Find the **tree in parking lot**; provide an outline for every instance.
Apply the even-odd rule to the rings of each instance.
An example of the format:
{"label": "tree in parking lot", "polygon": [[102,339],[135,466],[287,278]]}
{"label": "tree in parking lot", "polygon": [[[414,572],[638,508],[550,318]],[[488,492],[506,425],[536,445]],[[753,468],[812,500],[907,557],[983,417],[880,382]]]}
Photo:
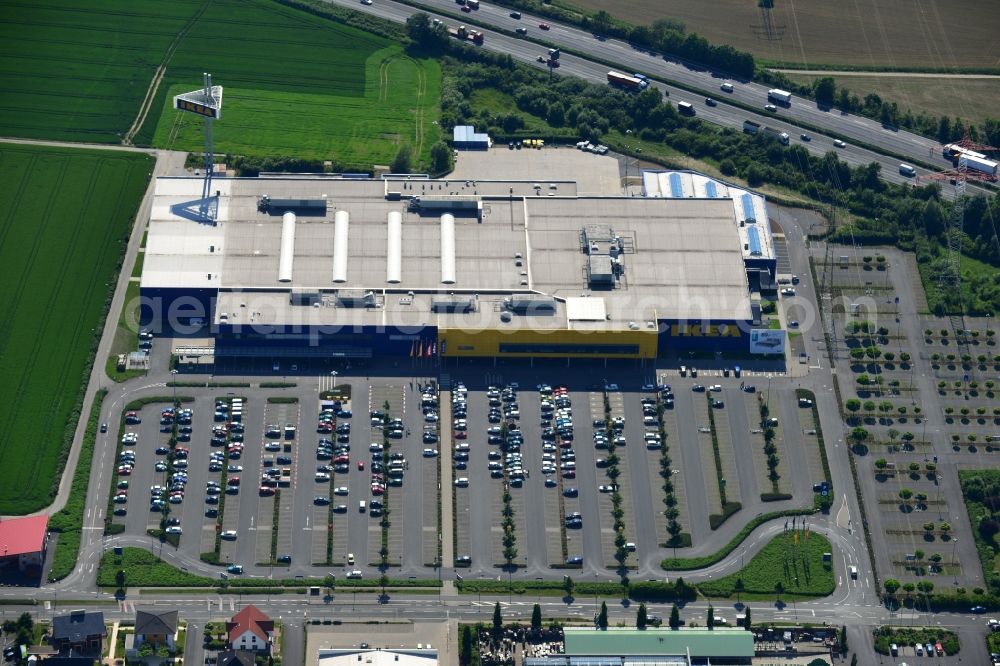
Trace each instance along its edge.
{"label": "tree in parking lot", "polygon": [[542,615],[540,606],[537,602],[533,607],[532,615],[531,620],[531,626],[533,630],[537,631],[542,628]]}
{"label": "tree in parking lot", "polygon": [[849,411],[853,412],[857,412],[861,408],[862,402],[858,399],[853,398],[846,401],[846,407]]}
{"label": "tree in parking lot", "polygon": [[889,578],[884,581],[883,586],[886,592],[891,595],[896,593],[900,589],[901,585],[899,581],[893,578]]}

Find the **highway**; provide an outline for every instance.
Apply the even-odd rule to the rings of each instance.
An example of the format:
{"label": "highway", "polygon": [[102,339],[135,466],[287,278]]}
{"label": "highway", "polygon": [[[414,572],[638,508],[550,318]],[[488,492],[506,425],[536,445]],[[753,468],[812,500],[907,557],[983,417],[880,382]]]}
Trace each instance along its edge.
{"label": "highway", "polygon": [[[899,174],[900,158],[851,144],[852,139],[916,161],[939,165],[939,170],[950,168],[952,163],[942,157],[938,143],[908,132],[888,130],[873,120],[835,110],[823,111],[815,102],[796,98],[788,109],[780,107],[776,113],[765,112],[767,86],[737,81],[636,49],[619,40],[599,39],[585,31],[550,21],[551,30],[543,31],[537,27],[542,20],[524,13],[521,21],[510,18],[508,9],[484,4],[478,11],[463,16],[467,24],[483,28],[485,50],[512,55],[515,60],[542,69],[547,67],[537,62],[537,57],[545,53],[545,47],[529,40],[542,39],[549,45],[588,54],[595,59],[632,64],[631,70],[665,81],[675,81],[686,87],[703,91],[701,95],[660,81],[653,81],[673,102],[690,101],[695,105],[697,117],[721,126],[741,130],[745,119],[789,133],[792,145],[798,144],[818,157],[832,151],[853,168],[877,161],[882,167],[881,175],[886,181],[899,184],[916,182],[914,178]],[[419,9],[391,0],[378,0],[368,7],[353,0],[326,0],[334,4],[402,23]],[[578,77],[594,83],[606,83],[609,65],[563,52],[559,73]],[[454,13],[459,9],[452,0],[422,0],[423,5]],[[529,39],[516,38],[487,28],[487,24],[511,31],[518,27],[527,27]],[[728,103],[731,98],[761,111],[751,112]],[[718,88],[724,80],[734,84],[734,93],[724,93]],[[915,164],[918,179],[935,172]],[[453,26],[455,19],[428,11],[430,15]],[[825,128],[829,135],[802,128],[802,124]],[[846,148],[837,148],[832,144],[836,137],[847,140]],[[707,95],[719,102],[714,108],[703,104]],[[970,184],[968,191],[973,194],[985,191]],[[952,189],[945,184],[944,196],[952,197]],[[801,133],[809,134],[811,141],[801,141]]]}

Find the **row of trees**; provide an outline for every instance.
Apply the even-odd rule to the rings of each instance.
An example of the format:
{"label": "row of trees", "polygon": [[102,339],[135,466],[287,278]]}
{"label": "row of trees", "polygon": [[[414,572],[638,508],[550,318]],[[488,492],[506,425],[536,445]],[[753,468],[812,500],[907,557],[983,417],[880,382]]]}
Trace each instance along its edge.
{"label": "row of trees", "polygon": [[[680,115],[655,87],[633,94],[567,77],[551,77],[526,67],[515,67],[507,57],[475,52],[476,60],[459,63],[446,57],[446,76],[442,90],[442,129],[471,121],[502,137],[523,122],[523,113],[532,115],[550,126],[549,139],[602,141],[610,131],[636,136],[641,140],[717,163],[723,175],[743,178],[753,187],[770,184],[795,190],[816,201],[832,204],[849,212],[854,220],[834,233],[834,240],[893,245],[915,252],[922,269],[933,273],[945,259],[943,248],[944,235],[951,204],[942,198],[941,185],[934,183],[920,187],[893,185],[882,180],[877,162],[853,168],[832,152],[816,157],[800,145],[786,147],[763,136],[751,136]],[[977,195],[965,202],[963,253],[993,266],[1000,265],[1000,244],[992,221],[1000,217],[1000,196]],[[1000,311],[1000,271],[980,271],[966,276],[964,302],[968,313]],[[475,108],[471,100],[474,91],[487,88],[498,90],[511,98],[516,108]],[[938,313],[958,309],[959,293],[940,293],[931,288],[928,295]]]}
{"label": "row of trees", "polygon": [[665,506],[663,514],[667,521],[668,540],[666,545],[674,547],[683,546],[682,533],[683,529],[679,521],[680,512],[677,506],[678,502],[676,497],[673,479],[672,459],[670,457],[667,442],[667,434],[664,423],[664,414],[665,408],[662,398],[657,393],[658,432],[660,436],[660,477],[664,480],[661,487],[664,493],[663,502]]}

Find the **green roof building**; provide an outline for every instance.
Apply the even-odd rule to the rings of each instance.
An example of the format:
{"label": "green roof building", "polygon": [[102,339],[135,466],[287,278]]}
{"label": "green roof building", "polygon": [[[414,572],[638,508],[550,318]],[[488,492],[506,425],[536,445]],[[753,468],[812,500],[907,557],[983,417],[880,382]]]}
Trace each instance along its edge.
{"label": "green roof building", "polygon": [[754,655],[753,633],[741,629],[719,628],[710,630],[706,628],[662,629],[609,628],[605,630],[580,627],[568,627],[564,629],[565,653],[557,657],[525,660],[526,666],[583,666],[590,664],[605,666],[624,666],[635,662],[634,657],[645,657],[641,661],[648,663],[650,657],[658,657],[655,663],[686,665],[736,666],[750,664]]}

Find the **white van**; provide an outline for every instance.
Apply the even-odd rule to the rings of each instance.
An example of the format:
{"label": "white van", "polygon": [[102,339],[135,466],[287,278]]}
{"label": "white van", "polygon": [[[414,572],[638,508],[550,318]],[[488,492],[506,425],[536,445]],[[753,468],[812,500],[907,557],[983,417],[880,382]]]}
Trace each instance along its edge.
{"label": "white van", "polygon": [[913,166],[903,163],[899,164],[899,172],[903,175],[909,177],[914,177],[916,174],[915,168]]}
{"label": "white van", "polygon": [[721,84],[720,89],[724,92],[728,93],[732,93],[734,89],[733,85],[729,82]]}
{"label": "white van", "polygon": [[360,502],[359,500],[359,512],[363,513],[366,511],[367,505],[366,501],[365,500],[361,500]]}

